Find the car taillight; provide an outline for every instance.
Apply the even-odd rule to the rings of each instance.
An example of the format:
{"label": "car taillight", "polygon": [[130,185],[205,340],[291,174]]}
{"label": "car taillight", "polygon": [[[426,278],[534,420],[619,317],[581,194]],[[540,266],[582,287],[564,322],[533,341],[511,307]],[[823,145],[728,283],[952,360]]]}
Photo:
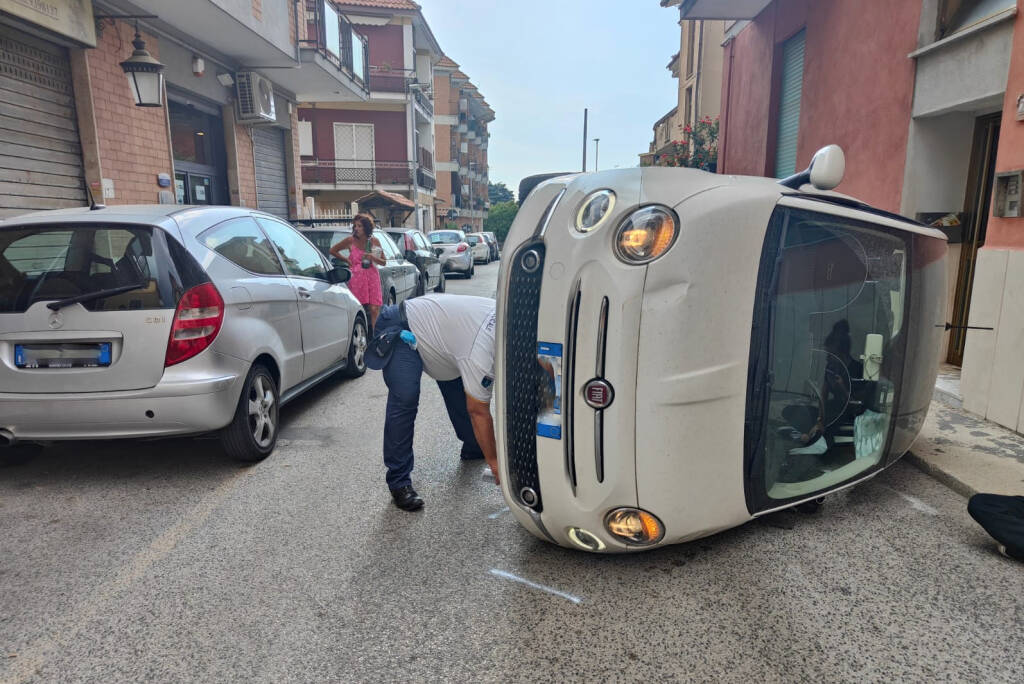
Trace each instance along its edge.
{"label": "car taillight", "polygon": [[165,367],[182,362],[198,354],[210,345],[218,334],[223,320],[224,310],[224,302],[214,285],[208,282],[192,288],[184,293],[178,304],[172,325],[165,358]]}
{"label": "car taillight", "polygon": [[462,252],[466,251],[468,249],[468,245],[465,243],[460,243],[457,248],[457,252],[461,253]]}

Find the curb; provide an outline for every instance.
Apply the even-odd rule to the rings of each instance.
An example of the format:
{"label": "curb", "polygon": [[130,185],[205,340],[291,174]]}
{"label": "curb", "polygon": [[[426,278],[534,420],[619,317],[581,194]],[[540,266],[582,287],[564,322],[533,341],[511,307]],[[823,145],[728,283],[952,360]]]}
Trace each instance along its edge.
{"label": "curb", "polygon": [[919,456],[912,451],[908,451],[904,457],[907,461],[921,471],[945,486],[968,499],[979,492],[978,491],[955,476],[935,466],[927,460]]}

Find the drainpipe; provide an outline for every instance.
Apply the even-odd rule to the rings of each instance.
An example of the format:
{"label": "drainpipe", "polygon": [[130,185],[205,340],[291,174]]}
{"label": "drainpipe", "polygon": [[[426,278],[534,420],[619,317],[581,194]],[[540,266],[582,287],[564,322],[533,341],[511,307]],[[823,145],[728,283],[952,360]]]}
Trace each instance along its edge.
{"label": "drainpipe", "polygon": [[726,156],[726,144],[728,141],[728,137],[723,135],[728,129],[728,122],[731,109],[732,79],[734,55],[734,51],[735,47],[733,42],[735,37],[729,43],[727,72],[726,79],[725,110],[720,118],[719,151],[717,173],[724,173],[724,164]]}

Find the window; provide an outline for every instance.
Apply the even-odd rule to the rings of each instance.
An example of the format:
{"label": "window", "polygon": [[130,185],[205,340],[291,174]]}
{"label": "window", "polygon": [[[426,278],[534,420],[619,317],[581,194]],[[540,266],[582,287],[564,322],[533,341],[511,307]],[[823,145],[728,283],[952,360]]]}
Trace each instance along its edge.
{"label": "window", "polygon": [[400,258],[400,254],[395,244],[387,234],[378,231],[374,233],[374,237],[377,239],[381,246],[385,259],[390,260],[395,260]]}
{"label": "window", "polygon": [[938,24],[938,38],[942,38],[970,27],[996,14],[1016,7],[1016,0],[943,0],[940,6]]}
{"label": "window", "polygon": [[110,289],[132,286],[127,292],[81,303],[88,311],[110,311],[173,308],[180,293],[180,283],[191,282],[193,265],[180,263],[168,249],[163,233],[147,226],[99,226],[34,225],[0,231],[0,313],[17,313],[25,311],[37,302],[58,300]]}
{"label": "window", "polygon": [[685,89],[684,100],[684,126],[688,125],[692,126],[694,122],[693,119],[693,87],[689,87]]}
{"label": "window", "polygon": [[340,27],[341,29],[340,18],[336,10],[331,3],[325,0],[322,4],[324,20],[325,44],[328,51],[338,58],[342,56],[341,36]]}
{"label": "window", "polygon": [[418,248],[427,250],[429,251],[430,247],[425,237],[421,234],[417,232],[412,234],[414,243]]}
{"label": "window", "polygon": [[273,220],[258,217],[256,220],[267,234],[277,249],[284,264],[285,269],[289,275],[327,280],[327,267],[319,251],[300,234],[290,226]]}
{"label": "window", "polygon": [[267,238],[252,218],[237,218],[217,225],[203,233],[200,237],[203,244],[249,272],[262,275],[283,275],[283,270]]}
{"label": "window", "polygon": [[795,174],[796,163],[805,50],[805,31],[801,31],[784,43],[782,51],[781,83],[779,96],[775,167],[775,177],[782,178]]}
{"label": "window", "polygon": [[760,283],[773,283],[773,291],[761,293],[757,311],[752,344],[751,381],[755,389],[748,404],[748,421],[759,429],[754,454],[756,488],[764,509],[840,485],[878,466],[887,454],[895,411],[895,397],[902,373],[906,335],[903,324],[907,316],[907,243],[904,238],[870,225],[834,216],[794,210],[778,212],[766,243]]}

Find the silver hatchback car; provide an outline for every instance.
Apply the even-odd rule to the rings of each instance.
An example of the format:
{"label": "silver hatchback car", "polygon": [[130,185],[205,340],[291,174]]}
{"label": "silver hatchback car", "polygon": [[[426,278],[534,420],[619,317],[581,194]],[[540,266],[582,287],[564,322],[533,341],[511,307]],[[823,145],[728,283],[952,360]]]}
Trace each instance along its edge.
{"label": "silver hatchback car", "polygon": [[337,371],[354,377],[365,373],[366,321],[359,303],[346,286],[348,269],[331,267],[318,250],[292,226],[267,214],[238,207],[187,207],[159,205],[72,209],[34,213],[0,222],[0,447],[59,440],[175,436],[219,431],[224,450],[238,459],[257,462],[272,453],[278,434],[280,406]]}

